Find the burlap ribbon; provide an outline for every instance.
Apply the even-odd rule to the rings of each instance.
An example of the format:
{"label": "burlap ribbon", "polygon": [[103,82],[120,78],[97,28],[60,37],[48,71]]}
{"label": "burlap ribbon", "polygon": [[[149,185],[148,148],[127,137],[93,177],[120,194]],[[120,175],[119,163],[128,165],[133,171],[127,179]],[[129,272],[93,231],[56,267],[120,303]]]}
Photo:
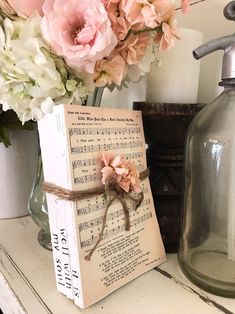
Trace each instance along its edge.
{"label": "burlap ribbon", "polygon": [[[115,200],[118,200],[122,205],[125,218],[125,230],[128,231],[130,230],[130,223],[129,210],[127,205],[126,200],[129,199],[134,203],[134,209],[136,210],[140,205],[144,197],[143,192],[138,193],[134,196],[129,193],[127,193],[122,189],[114,182],[111,182],[106,185],[106,188],[104,185],[96,188],[90,189],[83,191],[74,191],[62,188],[51,183],[45,182],[43,184],[43,190],[48,193],[55,195],[60,199],[71,201],[76,201],[80,199],[89,197],[105,193],[108,190],[109,199],[104,213],[102,227],[97,241],[94,246],[90,251],[84,258],[89,261],[92,255],[101,241],[103,236],[107,218],[108,210]],[[142,171],[139,176],[140,180],[145,179],[148,175],[148,169]]]}

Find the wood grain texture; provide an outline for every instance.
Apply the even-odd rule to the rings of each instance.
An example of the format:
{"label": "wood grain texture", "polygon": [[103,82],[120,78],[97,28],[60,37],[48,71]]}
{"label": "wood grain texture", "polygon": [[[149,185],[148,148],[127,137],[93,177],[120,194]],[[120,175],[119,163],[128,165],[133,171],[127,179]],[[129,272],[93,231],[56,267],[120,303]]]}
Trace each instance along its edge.
{"label": "wood grain texture", "polygon": [[145,313],[150,314],[154,313],[163,314],[200,314],[198,313],[208,314],[235,313],[235,300],[223,298],[211,295],[199,289],[192,284],[185,278],[180,269],[175,255],[168,255],[168,261],[156,270],[150,271],[129,283],[94,305],[85,310],[81,310],[75,306],[72,302],[56,291],[52,257],[52,253],[42,248],[37,242],[38,229],[29,217],[15,219],[0,221],[0,307],[5,314],[20,314],[24,313],[33,314],[65,314],[63,313],[76,314],[82,313],[89,314],[141,314]]}

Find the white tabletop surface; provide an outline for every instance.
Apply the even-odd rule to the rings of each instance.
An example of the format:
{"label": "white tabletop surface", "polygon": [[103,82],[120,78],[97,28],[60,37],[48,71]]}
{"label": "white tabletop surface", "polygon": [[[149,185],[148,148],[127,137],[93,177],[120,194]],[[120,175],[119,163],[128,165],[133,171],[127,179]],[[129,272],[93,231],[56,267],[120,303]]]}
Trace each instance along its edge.
{"label": "white tabletop surface", "polygon": [[56,291],[52,257],[52,253],[44,249],[38,244],[37,239],[38,228],[32,221],[30,217],[17,218],[19,219],[0,220],[0,307],[4,314],[16,314],[20,313],[37,314],[53,313],[58,314],[66,313],[101,314],[178,314],[235,313],[235,299],[228,299],[212,295],[203,291],[188,281],[182,273],[177,262],[177,256],[174,254],[168,255],[168,260],[157,269],[147,272],[94,305],[84,310],[79,309],[72,302]]}

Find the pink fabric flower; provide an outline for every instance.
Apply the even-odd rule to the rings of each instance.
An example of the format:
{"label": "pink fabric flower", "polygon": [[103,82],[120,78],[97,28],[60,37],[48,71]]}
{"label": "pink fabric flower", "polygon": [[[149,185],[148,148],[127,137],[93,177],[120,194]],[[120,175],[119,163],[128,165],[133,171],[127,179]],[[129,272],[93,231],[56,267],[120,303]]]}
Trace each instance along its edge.
{"label": "pink fabric flower", "polygon": [[181,9],[182,13],[187,14],[188,14],[190,10],[190,6],[189,2],[191,1],[187,0],[181,0]]}
{"label": "pink fabric flower", "polygon": [[43,1],[45,0],[8,0],[8,2],[12,8],[16,11],[17,14],[22,15],[30,16],[37,12],[41,15],[42,15],[42,9]]}
{"label": "pink fabric flower", "polygon": [[162,25],[162,31],[158,32],[154,38],[154,40],[159,46],[160,50],[165,50],[173,46],[175,41],[175,39],[180,39],[180,37],[178,34],[178,30],[176,26],[176,21],[174,17],[173,17],[167,22],[169,23],[163,22]]}
{"label": "pink fabric flower", "polygon": [[102,161],[104,162],[104,166],[102,170],[101,171],[103,176],[102,177],[102,181],[104,185],[108,182],[113,181],[117,183],[124,191],[128,193],[132,191],[139,193],[141,192],[140,182],[138,170],[137,170],[134,162],[129,161],[125,161],[120,157],[122,156],[118,156],[114,158],[111,154],[104,152],[102,152]]}
{"label": "pink fabric flower", "polygon": [[154,7],[149,1],[145,0],[122,0],[122,10],[125,12],[127,21],[132,25],[130,26],[135,26],[136,29],[139,29],[145,26],[147,27],[154,28],[158,25],[160,21],[159,16],[156,12]]}
{"label": "pink fabric flower", "polygon": [[93,78],[94,82],[97,87],[105,86],[106,84],[110,86],[113,82],[114,83],[119,86],[120,86],[124,76],[125,72],[125,61],[119,54],[115,56],[110,60],[103,59],[103,60],[97,62],[95,69],[95,72]]}
{"label": "pink fabric flower", "polygon": [[79,72],[84,70],[90,73],[94,72],[95,63],[100,60],[109,55],[115,47],[117,43],[117,39],[111,27],[111,24],[103,4],[101,0],[45,0],[43,7],[44,16],[42,20],[42,27],[45,38],[53,51],[64,58],[66,62],[70,67]]}
{"label": "pink fabric flower", "polygon": [[157,13],[158,11],[159,17],[161,22],[167,22],[171,17],[175,15],[175,9],[174,5],[171,0],[153,0],[152,3],[156,11]]}
{"label": "pink fabric flower", "polygon": [[143,34],[136,35],[132,34],[128,36],[128,37],[118,49],[121,55],[126,61],[128,65],[138,64],[142,58],[145,54],[149,43],[150,38],[150,34],[148,33],[141,33]]}
{"label": "pink fabric flower", "polygon": [[102,175],[102,183],[104,184],[109,180],[116,180],[116,176],[119,175],[121,175],[126,172],[126,174],[128,170],[123,168],[120,168],[119,166],[121,162],[121,156],[117,156],[115,157],[111,154],[106,152],[102,152],[102,160],[104,164],[104,166],[101,171]]}
{"label": "pink fabric flower", "polygon": [[123,173],[119,175],[117,175],[117,181],[119,186],[127,193],[133,191],[137,193],[139,193],[141,192],[141,188],[140,186],[141,182],[139,178],[139,173],[136,167],[134,162],[128,161],[123,161],[118,167],[128,170]]}
{"label": "pink fabric flower", "polygon": [[112,25],[112,28],[114,32],[119,40],[123,40],[125,39],[127,35],[131,25],[130,24],[126,19],[126,15],[121,6],[121,1],[113,0],[109,0],[106,5],[106,9],[108,13],[108,15]]}
{"label": "pink fabric flower", "polygon": [[0,0],[0,7],[5,14],[9,16],[13,16],[17,14],[16,13],[15,10],[11,7],[7,0]]}
{"label": "pink fabric flower", "polygon": [[162,0],[155,0],[153,3],[156,9],[160,14],[162,21],[162,22],[161,26],[162,30],[157,32],[156,36],[154,37],[154,41],[158,44],[160,49],[163,50],[167,49],[173,46],[174,44],[175,39],[179,39],[178,31],[176,23],[174,6],[170,1]]}

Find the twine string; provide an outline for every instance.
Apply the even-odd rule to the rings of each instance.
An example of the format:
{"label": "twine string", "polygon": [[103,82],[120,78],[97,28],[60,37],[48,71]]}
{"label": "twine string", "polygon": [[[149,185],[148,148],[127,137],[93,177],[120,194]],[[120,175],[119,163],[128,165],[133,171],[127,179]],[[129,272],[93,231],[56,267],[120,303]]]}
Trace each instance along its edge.
{"label": "twine string", "polygon": [[90,251],[85,257],[85,260],[90,261],[92,255],[95,251],[97,247],[101,241],[103,237],[104,232],[106,224],[108,211],[109,208],[115,200],[116,199],[118,195],[115,196],[109,201],[105,210],[105,212],[103,218],[102,227],[97,241],[93,247]]}
{"label": "twine string", "polygon": [[[101,241],[103,237],[107,219],[108,210],[115,200],[118,200],[121,204],[123,209],[125,220],[125,230],[128,231],[130,230],[130,217],[129,210],[127,204],[126,199],[130,199],[134,204],[134,210],[136,210],[141,204],[144,198],[144,195],[142,191],[135,197],[129,193],[124,192],[118,185],[113,182],[108,183],[106,187],[102,186],[87,190],[83,191],[74,191],[63,188],[51,183],[45,182],[43,184],[43,190],[48,193],[58,196],[60,200],[61,199],[71,201],[76,201],[80,199],[102,194],[109,190],[108,195],[112,194],[113,196],[108,202],[104,214],[102,223],[102,227],[97,240],[93,247],[85,257],[85,260],[90,261],[92,255]],[[147,168],[146,170],[142,171],[139,176],[140,180],[145,179],[149,173]]]}

